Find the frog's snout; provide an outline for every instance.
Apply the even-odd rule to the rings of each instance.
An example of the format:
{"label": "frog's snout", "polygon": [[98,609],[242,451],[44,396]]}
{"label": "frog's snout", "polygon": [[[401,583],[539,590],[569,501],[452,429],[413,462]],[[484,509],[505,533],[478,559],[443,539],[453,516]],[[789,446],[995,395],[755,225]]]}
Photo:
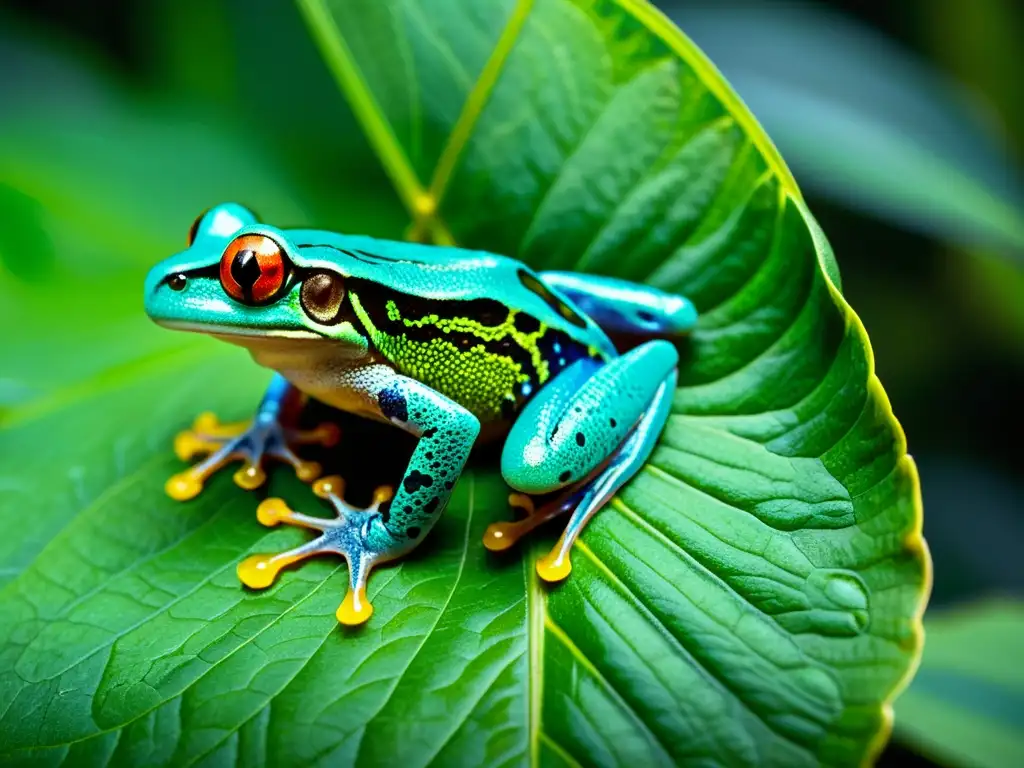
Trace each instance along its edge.
{"label": "frog's snout", "polygon": [[145,281],[143,303],[146,314],[153,320],[159,323],[185,319],[186,307],[197,304],[201,291],[200,280],[193,279],[184,270],[157,266],[150,271]]}
{"label": "frog's snout", "polygon": [[187,289],[188,279],[183,273],[175,272],[168,275],[166,271],[161,269],[152,269],[147,275],[144,286],[144,310],[149,317],[154,320],[161,320],[166,310],[166,298],[162,295],[166,293],[180,296]]}

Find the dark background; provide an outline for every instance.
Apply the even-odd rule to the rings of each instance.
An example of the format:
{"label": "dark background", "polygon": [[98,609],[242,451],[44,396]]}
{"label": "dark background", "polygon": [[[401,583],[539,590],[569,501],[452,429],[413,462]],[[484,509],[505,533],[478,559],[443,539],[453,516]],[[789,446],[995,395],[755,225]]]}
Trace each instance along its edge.
{"label": "dark background", "polygon": [[[1018,445],[1024,420],[1024,257],[992,249],[952,244],[900,221],[858,212],[802,184],[799,163],[794,163],[795,174],[837,254],[847,298],[866,324],[875,350],[878,374],[907,433],[910,453],[918,460],[925,504],[925,534],[934,557],[935,577],[931,610],[989,595],[1023,593],[1024,491]],[[870,4],[848,0],[814,2],[862,23],[965,89],[994,130],[1011,170],[1024,156],[1024,91],[1016,78],[1024,69],[1024,56],[1003,61],[984,38],[985,19],[973,23],[968,0],[922,0]],[[165,81],[165,63],[171,52],[148,33],[174,0],[6,0],[6,17],[22,21],[42,37],[63,36],[66,45],[95,50],[124,79],[139,88],[172,88],[181,97],[218,105],[217,87],[196,87],[204,79]],[[373,163],[369,151],[351,152],[344,158],[318,156],[289,144],[287,110],[275,122],[278,140],[321,184],[330,185],[332,163]],[[1002,18],[1021,25],[1014,31],[1000,30],[1003,39],[1022,41],[1022,8],[1013,1],[984,0],[977,7],[998,8]],[[231,51],[234,41],[225,41],[226,55],[236,56],[244,68],[247,56],[260,56],[264,73],[275,69],[264,60],[278,55],[275,40],[262,39],[251,51]],[[365,194],[392,207],[396,201],[379,169],[365,168]],[[880,764],[930,764],[897,746],[890,746]],[[322,108],[344,122],[356,143],[358,131],[342,104]],[[687,31],[687,3],[665,1],[663,5]],[[297,13],[293,27],[280,31],[284,38],[301,34]],[[333,91],[326,70],[317,74],[326,93]],[[728,76],[729,70],[709,45],[705,48]],[[305,67],[318,68],[312,44]],[[698,44],[704,45],[697,27],[689,31]],[[270,81],[265,87],[272,90],[287,81]],[[269,3],[254,2],[255,12]]]}

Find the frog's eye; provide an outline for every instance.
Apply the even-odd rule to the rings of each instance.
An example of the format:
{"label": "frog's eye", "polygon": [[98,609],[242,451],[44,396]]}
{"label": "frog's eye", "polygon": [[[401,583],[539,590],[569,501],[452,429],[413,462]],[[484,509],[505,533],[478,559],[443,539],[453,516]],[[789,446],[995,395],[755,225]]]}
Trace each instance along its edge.
{"label": "frog's eye", "polygon": [[257,234],[238,236],[229,244],[220,261],[220,281],[225,291],[233,298],[241,302],[252,305],[266,303],[277,295],[285,283],[286,261],[280,245],[271,238]]}
{"label": "frog's eye", "polygon": [[195,240],[201,223],[204,218],[210,209],[206,209],[195,219],[190,228],[187,239],[187,247],[191,247]]}

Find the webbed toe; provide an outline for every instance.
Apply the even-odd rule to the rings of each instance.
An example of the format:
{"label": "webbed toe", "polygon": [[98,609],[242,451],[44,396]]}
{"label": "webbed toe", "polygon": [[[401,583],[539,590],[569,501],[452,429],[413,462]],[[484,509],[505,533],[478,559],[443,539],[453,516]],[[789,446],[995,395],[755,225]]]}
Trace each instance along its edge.
{"label": "webbed toe", "polygon": [[292,450],[293,446],[318,444],[328,447],[336,444],[341,434],[336,424],[323,423],[310,430],[288,429],[275,419],[257,418],[250,422],[220,423],[212,413],[202,413],[194,422],[191,429],[180,432],[174,439],[174,449],[177,456],[184,461],[204,457],[200,462],[170,478],[164,488],[171,498],[181,501],[193,498],[201,492],[206,481],[216,472],[230,463],[240,461],[244,463],[233,475],[234,483],[246,490],[253,490],[262,486],[266,480],[265,460],[269,457],[292,466],[298,478],[304,482],[312,482],[323,472],[320,463],[303,459]]}
{"label": "webbed toe", "polygon": [[343,625],[354,626],[365,623],[372,615],[373,609],[366,592],[369,575],[374,566],[390,558],[387,553],[374,551],[366,539],[366,522],[384,512],[393,495],[393,489],[383,485],[375,491],[372,503],[366,508],[353,507],[342,498],[345,485],[341,476],[328,476],[314,483],[314,492],[331,503],[335,513],[333,518],[314,517],[294,511],[281,499],[274,498],[263,501],[257,511],[257,519],[266,526],[275,526],[282,523],[319,531],[318,537],[294,549],[274,554],[261,553],[250,556],[238,565],[237,574],[243,584],[256,590],[271,586],[283,568],[314,555],[329,553],[344,556],[349,566],[349,588],[336,613],[337,620]]}

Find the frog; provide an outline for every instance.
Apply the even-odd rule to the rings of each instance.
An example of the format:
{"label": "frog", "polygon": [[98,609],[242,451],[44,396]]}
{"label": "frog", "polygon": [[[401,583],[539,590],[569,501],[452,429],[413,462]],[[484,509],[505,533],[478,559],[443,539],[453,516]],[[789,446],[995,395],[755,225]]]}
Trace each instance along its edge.
{"label": "frog", "polygon": [[[677,342],[693,330],[699,316],[692,300],[645,284],[582,272],[536,270],[516,258],[485,251],[266,224],[241,203],[213,205],[192,223],[184,248],[151,268],[143,285],[145,313],[161,327],[204,334],[246,349],[257,364],[271,370],[271,380],[250,421],[223,423],[206,411],[174,439],[180,460],[202,459],[167,480],[166,493],[180,502],[196,497],[214,472],[241,460],[233,480],[245,490],[263,486],[269,460],[287,464],[333,507],[333,517],[302,514],[279,498],[266,498],[256,507],[257,519],[267,527],[283,523],[314,530],[316,537],[286,552],[251,555],[236,566],[241,583],[256,590],[271,586],[283,568],[315,554],[332,553],[348,561],[348,589],[335,615],[342,625],[363,625],[374,612],[366,591],[371,570],[408,553],[423,541],[444,511],[474,446],[500,440],[500,473],[512,490],[509,502],[519,518],[491,523],[482,542],[491,551],[504,551],[541,523],[568,514],[567,524],[550,552],[535,561],[536,574],[545,582],[558,583],[571,573],[571,549],[591,519],[648,460],[670,415],[680,359]],[[377,488],[368,508],[345,502],[344,479],[301,457],[311,444],[337,449],[341,432],[332,420],[300,430],[298,421],[311,401],[403,430],[413,436],[416,445],[398,484]],[[620,351],[612,337],[636,340]]]}

